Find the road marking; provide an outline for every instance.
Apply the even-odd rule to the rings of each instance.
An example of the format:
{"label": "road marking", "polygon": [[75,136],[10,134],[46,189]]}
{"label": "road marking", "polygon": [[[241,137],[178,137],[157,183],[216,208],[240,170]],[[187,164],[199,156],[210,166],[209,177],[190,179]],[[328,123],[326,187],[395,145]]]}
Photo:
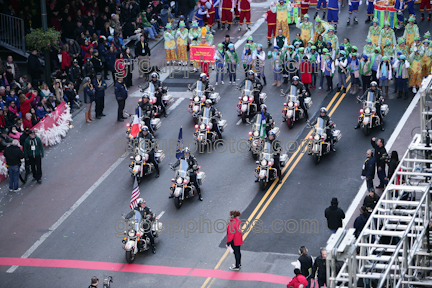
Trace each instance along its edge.
{"label": "road marking", "polygon": [[[420,97],[420,93],[417,93],[406,110],[393,132],[389,139],[385,145],[386,151],[389,151],[397,138],[406,122],[416,106],[419,101]],[[347,220],[342,223],[344,230],[349,221],[352,217],[360,203],[363,199],[366,193],[367,188],[366,181],[364,181],[359,190],[356,196],[349,207],[345,215],[346,215],[345,219]]]}
{"label": "road marking", "polygon": [[242,123],[242,119],[239,119],[237,123],[236,124],[236,125],[240,125]]}
{"label": "road marking", "polygon": [[165,211],[162,211],[157,217],[157,219],[159,219],[164,215]]}
{"label": "road marking", "polygon": [[132,264],[105,262],[75,260],[53,259],[27,258],[28,259],[3,257],[0,260],[0,265],[10,266],[9,265],[32,267],[61,268],[108,271],[149,274],[182,276],[191,277],[209,277],[227,280],[244,281],[252,281],[279,284],[285,284],[290,282],[292,278],[287,276],[263,273],[237,272],[226,271],[210,269],[201,269],[185,267],[161,266],[152,265]]}
{"label": "road marking", "polygon": [[[120,164],[129,153],[125,153],[100,177],[65,213],[49,228],[47,232],[42,235],[20,258],[27,258],[41,245],[77,208],[95,191],[98,187]],[[11,266],[5,273],[12,273],[20,266]]]}
{"label": "road marking", "polygon": [[168,114],[176,108],[185,98],[178,98],[178,100],[171,106],[167,109],[167,114]]}

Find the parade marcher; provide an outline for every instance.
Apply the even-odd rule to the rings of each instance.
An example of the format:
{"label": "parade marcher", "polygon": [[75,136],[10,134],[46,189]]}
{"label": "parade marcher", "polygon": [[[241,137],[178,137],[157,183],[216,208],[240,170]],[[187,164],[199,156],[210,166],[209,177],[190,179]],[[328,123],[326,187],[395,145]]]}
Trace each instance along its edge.
{"label": "parade marcher", "polygon": [[282,29],[279,29],[277,33],[278,33],[274,40],[274,46],[277,46],[281,48],[285,45],[288,45],[288,41],[286,37],[283,34],[283,33]]}
{"label": "parade marcher", "polygon": [[402,28],[404,23],[404,18],[405,2],[407,1],[403,0],[395,0],[394,3],[394,8],[397,12],[398,26],[397,28],[398,30]]}
{"label": "parade marcher", "polygon": [[164,93],[167,91],[165,90],[164,90],[162,82],[158,79],[158,74],[155,72],[154,71],[151,75],[151,79],[149,83],[153,84],[155,91],[155,95],[156,99],[157,99],[155,104],[161,106],[161,115],[164,115],[164,117],[167,117],[166,109],[165,104],[162,98]]}
{"label": "parade marcher", "polygon": [[369,215],[367,211],[365,206],[363,206],[359,208],[359,212],[360,214],[355,220],[353,226],[354,229],[355,227],[355,232],[354,234],[356,238],[358,238],[365,225],[366,224],[369,217]]}
{"label": "parade marcher", "polygon": [[247,44],[249,44],[252,51],[253,53],[256,49],[257,45],[257,43],[254,43],[252,35],[251,37],[250,35],[247,39]]}
{"label": "parade marcher", "polygon": [[395,49],[395,53],[396,55],[399,51],[400,53],[400,55],[408,55],[409,53],[408,54],[409,49],[407,45],[405,45],[405,39],[401,37],[401,38],[398,39],[398,44]]}
{"label": "parade marcher", "polygon": [[[212,26],[214,25],[215,19],[215,8],[213,4],[213,1],[209,0],[201,0],[201,2],[205,2],[204,4],[206,8],[207,13],[205,19],[205,24],[211,28],[207,30],[212,30]],[[215,32],[214,30],[211,32]]]}
{"label": "parade marcher", "polygon": [[196,45],[199,43],[200,39],[199,39],[201,35],[201,28],[198,27],[198,22],[194,21],[192,23],[192,29],[189,30],[189,36],[188,34],[190,41],[190,45]]}
{"label": "parade marcher", "polygon": [[385,169],[386,163],[388,156],[387,152],[384,146],[384,139],[380,138],[373,137],[371,140],[371,144],[374,149],[375,149],[375,154],[374,152],[376,162],[377,170],[377,175],[380,180],[380,185],[375,188],[379,188],[383,189],[388,182],[389,181],[385,180],[386,176]]}
{"label": "parade marcher", "polygon": [[[186,146],[183,151],[184,152],[180,159],[179,159],[171,166],[174,168],[178,167],[180,164],[180,160],[186,160],[188,163],[188,170],[190,170],[189,176],[190,178],[190,182],[194,183],[195,186],[197,191],[198,196],[200,201],[203,201],[203,198],[202,198],[200,186],[197,180],[197,174],[196,172],[198,168],[198,164],[197,160],[191,153],[190,149]],[[174,197],[173,190],[172,191],[171,189],[169,198],[173,198]],[[193,193],[192,191],[191,189],[191,193]]]}
{"label": "parade marcher", "polygon": [[406,0],[405,2],[407,5],[408,13],[410,17],[414,17],[414,19],[416,15],[414,7],[415,1],[416,0]]}
{"label": "parade marcher", "polygon": [[239,59],[237,53],[234,49],[234,43],[233,45],[232,43],[228,45],[229,49],[225,54],[225,61],[227,65],[229,76],[229,84],[231,84],[235,85],[236,77],[236,71]]}
{"label": "parade marcher", "polygon": [[288,49],[284,54],[283,57],[283,72],[284,82],[282,83],[287,84],[288,80],[292,80],[295,75],[296,77],[298,66],[299,60],[298,55],[294,50],[294,46],[289,44]]}
{"label": "parade marcher", "polygon": [[382,54],[383,56],[388,58],[390,61],[394,59],[394,55],[395,55],[394,51],[395,51],[394,47],[389,39],[387,39],[382,50]]}
{"label": "parade marcher", "polygon": [[[381,113],[381,104],[384,98],[382,94],[382,90],[381,89],[376,86],[378,86],[377,82],[373,81],[370,84],[370,88],[369,88],[363,92],[365,93],[360,97],[356,99],[358,99],[358,101],[362,101],[371,91],[374,95],[376,113],[379,118],[381,123],[380,128],[381,126],[381,131],[384,131],[384,122],[383,117]],[[361,128],[360,127],[360,123],[358,123],[355,129]],[[389,64],[383,66],[383,69],[389,69],[384,67],[385,66],[389,66]]]}
{"label": "parade marcher", "polygon": [[308,14],[308,10],[310,5],[310,0],[302,0],[300,1],[301,17],[303,17]]}
{"label": "parade marcher", "polygon": [[245,44],[244,51],[243,49],[242,56],[243,70],[245,73],[245,77],[247,77],[247,72],[252,69],[252,63],[253,53],[251,49],[250,44]]}
{"label": "parade marcher", "polygon": [[363,55],[367,55],[369,59],[370,58],[374,55],[375,48],[376,50],[376,46],[377,45],[373,44],[373,40],[371,38],[367,38],[366,40],[366,44],[363,49]]}
{"label": "parade marcher", "polygon": [[176,33],[177,41],[176,39],[177,44],[178,58],[182,63],[184,65],[188,64],[187,63],[188,58],[187,53],[187,48],[188,38],[189,34],[185,24],[182,20],[179,24],[179,28]]}
{"label": "parade marcher", "polygon": [[225,29],[225,24],[227,24],[227,30],[230,30],[230,28],[232,24],[232,20],[233,14],[236,4],[236,0],[221,0],[222,2],[222,14],[221,16],[222,30]]}
{"label": "parade marcher", "polygon": [[422,69],[421,64],[422,60],[421,57],[420,52],[416,47],[413,52],[410,54],[409,59],[410,63],[409,74],[409,82],[408,86],[411,88],[412,86],[412,91],[415,95],[417,93],[417,89],[421,86],[422,76]]}
{"label": "parade marcher", "polygon": [[[199,28],[204,26],[204,17],[207,13],[207,11],[205,5],[203,5],[203,3],[198,2],[198,8],[195,13],[194,17],[194,21],[196,21]],[[201,2],[206,2],[206,0],[201,0]]]}
{"label": "parade marcher", "polygon": [[214,42],[214,35],[212,34],[209,26],[206,26],[206,36],[205,34],[206,42],[209,44],[207,45],[213,46]]}
{"label": "parade marcher", "polygon": [[405,27],[404,33],[402,37],[405,39],[406,43],[406,44],[409,48],[410,49],[415,37],[419,37],[420,36],[418,27],[415,23],[415,19],[414,17],[410,17],[408,21],[408,23]]}
{"label": "parade marcher", "polygon": [[352,53],[351,52],[352,47],[350,43],[349,38],[344,38],[342,45],[339,46],[341,51],[341,46],[345,47],[344,48],[343,50],[346,52],[347,56]]}
{"label": "parade marcher", "polygon": [[91,116],[91,112],[92,102],[94,102],[94,98],[95,90],[91,82],[91,80],[89,77],[85,77],[83,82],[84,82],[83,86],[84,94],[84,101],[86,104],[86,114],[85,112],[86,117],[86,121],[87,123],[91,123],[94,120]]}
{"label": "parade marcher", "polygon": [[314,279],[317,275],[318,287],[323,287],[325,284],[327,288],[326,261],[326,259],[327,253],[325,248],[321,248],[320,251],[320,255],[315,259],[312,270],[312,274],[311,278]]}
{"label": "parade marcher", "polygon": [[[294,86],[295,87],[297,92],[297,96],[299,97],[300,106],[304,111],[304,115],[305,119],[308,119],[308,112],[306,107],[304,103],[304,98],[310,96],[310,95],[309,91],[308,93],[306,87],[303,83],[298,80],[300,80],[298,76],[294,76],[292,80],[292,82],[290,86]],[[291,90],[291,87],[290,87],[285,91],[285,95],[289,94]]]}
{"label": "parade marcher", "polygon": [[283,33],[284,36],[287,37],[287,41],[290,42],[289,34],[288,17],[288,8],[291,7],[286,4],[284,0],[279,0],[277,4],[276,3],[277,16],[276,21],[277,25],[276,28],[277,30],[282,29]]}
{"label": "parade marcher", "polygon": [[287,285],[288,288],[298,288],[303,287],[301,288],[306,288],[309,284],[306,278],[302,274],[300,269],[296,268],[294,271],[295,277],[292,278],[292,279]]}
{"label": "parade marcher", "polygon": [[348,0],[349,4],[349,13],[347,23],[348,26],[350,23],[350,19],[352,14],[353,16],[355,25],[356,24],[358,24],[357,14],[359,6],[360,5],[362,4],[362,0]]}
{"label": "parade marcher", "polygon": [[411,46],[410,51],[410,55],[413,51],[414,52],[418,50],[422,51],[423,49],[423,45],[421,41],[421,38],[419,36],[415,36],[417,37],[414,37],[414,42]]}
{"label": "parade marcher", "polygon": [[307,256],[308,250],[305,246],[301,246],[299,250],[300,257],[298,258],[296,263],[295,268],[300,269],[301,273],[306,279],[308,284],[305,288],[309,288],[311,284],[312,275],[313,265],[314,262],[312,257],[308,254]]}
{"label": "parade marcher", "polygon": [[217,22],[217,29],[221,29],[221,20],[220,22],[221,16],[221,0],[214,0],[213,5],[215,11],[214,16],[214,21]]}
{"label": "parade marcher", "polygon": [[155,177],[156,178],[160,177],[159,176],[159,169],[158,162],[155,157],[155,148],[154,150],[155,144],[154,146],[155,142],[154,136],[150,133],[149,132],[149,127],[147,126],[143,126],[139,134],[139,138],[141,138],[149,144],[151,145],[151,151],[146,151],[147,154],[148,152],[149,157],[149,161],[154,164],[156,174]]}
{"label": "parade marcher", "polygon": [[301,29],[301,38],[303,41],[303,43],[305,43],[309,42],[309,40],[313,39],[314,34],[313,27],[313,22],[312,24],[309,20],[310,18],[308,14],[306,14],[303,16],[303,20],[302,22],[300,16],[296,24],[297,29],[298,28]]}
{"label": "parade marcher", "polygon": [[41,140],[32,129],[29,133],[29,137],[26,139],[23,151],[26,159],[29,163],[31,167],[33,177],[33,181],[37,181],[38,185],[42,183],[42,159],[44,156],[44,150],[43,145]]}
{"label": "parade marcher", "polygon": [[325,55],[325,59],[322,66],[322,71],[325,76],[327,80],[327,92],[333,90],[333,83],[332,83],[335,70],[335,64],[333,60],[331,59],[331,55],[330,53],[326,53]]}
{"label": "parade marcher", "polygon": [[243,243],[242,226],[241,221],[239,218],[242,214],[238,211],[230,211],[230,222],[227,228],[227,247],[230,246],[233,251],[235,258],[236,263],[230,266],[230,270],[237,271],[241,270],[241,256],[240,247]]}
{"label": "parade marcher", "polygon": [[148,93],[144,93],[139,103],[139,107],[137,107],[137,111],[136,113],[137,115],[140,107],[141,111],[141,119],[144,118],[144,122],[146,127],[148,127],[151,134],[155,134],[154,133],[151,123],[151,120],[154,109],[153,105],[149,100],[150,98]]}
{"label": "parade marcher", "polygon": [[104,106],[105,90],[107,89],[107,85],[105,81],[102,77],[101,73],[96,74],[96,78],[93,82],[93,86],[95,90],[94,96],[95,98],[95,106],[96,119],[101,119],[102,116],[106,116],[103,112]]}
{"label": "parade marcher", "polygon": [[[368,190],[372,188],[373,190],[373,181],[375,174],[375,169],[376,161],[374,156],[373,158],[373,153],[371,149],[368,149],[366,153],[366,157],[367,157],[364,164],[362,168],[362,179],[365,179],[366,181],[367,188]],[[358,129],[361,126],[357,125],[354,129]]]}
{"label": "parade marcher", "polygon": [[378,66],[378,72],[377,77],[379,81],[379,89],[384,89],[385,91],[385,97],[389,97],[388,93],[389,87],[389,82],[392,78],[393,73],[392,70],[391,64],[387,56],[382,57],[382,61]]}
{"label": "parade marcher", "polygon": [[[276,136],[274,131],[269,130],[267,135],[268,135],[266,142],[270,143],[270,148],[271,146],[272,151],[269,151],[273,154],[274,166],[274,167],[277,171],[278,181],[277,183],[280,184],[282,183],[282,179],[280,161],[280,155],[282,151],[282,146],[280,141],[276,140]],[[274,122],[269,113],[265,112],[265,116],[266,120],[271,121],[273,121],[268,123],[272,123]],[[265,109],[266,112],[267,108],[265,104],[261,105],[262,109]],[[259,182],[259,178],[256,174],[257,180],[256,178],[255,182]]]}
{"label": "parade marcher", "polygon": [[[137,201],[137,206],[124,217],[125,219],[129,219],[133,217],[135,215],[135,211],[139,211],[143,220],[154,221],[155,219],[154,214],[149,207],[146,207],[146,201],[145,201],[141,198],[140,197]],[[156,252],[155,246],[154,239],[151,229],[151,224],[146,221],[141,221],[140,224],[141,225],[144,232],[150,240],[150,242],[152,249],[152,253],[155,254]],[[137,245],[140,246],[140,240]],[[140,253],[142,248],[138,247],[140,251]]]}
{"label": "parade marcher", "polygon": [[300,78],[301,82],[305,85],[306,90],[309,96],[310,95],[311,95],[309,88],[309,87],[312,82],[312,65],[307,55],[303,55],[301,58],[301,62],[299,68]]}
{"label": "parade marcher", "polygon": [[351,53],[350,57],[348,59],[348,70],[350,74],[351,78],[351,84],[352,82],[350,94],[355,94],[358,92],[360,84],[360,62],[357,57],[357,53]]}
{"label": "parade marcher", "polygon": [[379,46],[382,50],[383,49],[386,42],[386,40],[390,40],[391,42],[392,47],[394,48],[396,44],[396,39],[395,35],[394,30],[390,28],[390,22],[388,21],[386,21],[384,25],[384,28],[381,30],[378,42],[378,48]]}
{"label": "parade marcher", "polygon": [[[334,25],[334,30],[337,30],[338,18],[338,16],[340,8],[340,4],[339,0],[328,0],[328,7],[327,22],[332,25]],[[334,46],[337,47],[338,45]]]}
{"label": "parade marcher", "polygon": [[263,88],[263,87],[260,81],[255,75],[254,71],[250,70],[247,72],[248,76],[237,86],[240,88],[241,88],[245,85],[245,81],[248,80],[252,82],[253,89],[258,91],[254,91],[254,102],[259,108],[261,105],[261,103],[259,95],[261,92]]}
{"label": "parade marcher", "polygon": [[283,60],[281,59],[282,55],[279,46],[274,46],[274,51],[269,51],[268,54],[268,58],[271,59],[271,64],[274,77],[274,83],[271,85],[279,87],[281,86],[282,66],[282,62]]}
{"label": "parade marcher", "polygon": [[327,0],[319,0],[317,1],[316,12],[314,17],[315,21],[317,18],[319,19],[318,13],[321,9],[323,12],[322,19],[325,19],[327,8]]}
{"label": "parade marcher", "polygon": [[[318,15],[315,19],[315,23],[313,40],[312,41],[314,42],[315,46],[317,46],[316,43],[319,39],[319,36],[323,36],[327,31],[327,30],[321,19],[320,19]],[[324,1],[326,0],[321,0]],[[320,52],[319,50],[318,52]]]}
{"label": "parade marcher", "polygon": [[258,76],[258,80],[259,78],[261,81],[261,76],[262,78],[264,83],[263,86],[266,86],[267,82],[266,83],[266,78],[264,73],[265,61],[266,56],[264,51],[261,49],[263,48],[261,44],[258,44],[257,47],[256,51],[254,51],[252,56],[253,64],[255,72]]}
{"label": "parade marcher", "polygon": [[225,40],[221,43],[223,44],[223,48],[224,52],[228,51],[229,50],[228,46],[230,45],[228,44],[232,44],[232,41],[230,41],[230,35],[226,35],[225,38]]}
{"label": "parade marcher", "polygon": [[320,69],[321,59],[320,55],[319,54],[316,50],[317,49],[315,45],[311,46],[311,51],[309,54],[309,60],[311,64],[312,72],[312,80],[311,87],[312,89],[316,88],[317,76]]}
{"label": "parade marcher", "polygon": [[114,85],[115,91],[115,95],[118,105],[117,121],[123,122],[128,117],[124,117],[123,112],[123,111],[125,107],[125,103],[128,96],[128,91],[125,84],[123,82],[123,77],[119,77]]}
{"label": "parade marcher", "polygon": [[428,0],[421,0],[420,7],[421,17],[421,21],[425,20],[424,19],[424,15],[425,9],[428,13],[428,17],[427,21],[431,21],[432,12],[431,5],[430,1]]}
{"label": "parade marcher", "polygon": [[346,93],[346,86],[347,88],[346,79],[346,75],[348,71],[347,69],[348,64],[348,60],[346,56],[346,52],[344,51],[340,51],[339,56],[336,60],[335,62],[335,66],[337,66],[338,76],[339,82],[338,89],[338,93],[342,88],[342,93]]}
{"label": "parade marcher", "polygon": [[370,22],[372,20],[374,13],[374,4],[375,0],[366,0],[368,1],[367,4],[367,18],[365,22],[366,23]]}
{"label": "parade marcher", "polygon": [[423,49],[421,52],[421,61],[422,73],[422,77],[426,78],[427,77],[432,73],[431,70],[432,64],[431,60],[432,56],[432,52],[431,41],[429,40],[424,40],[423,43]]}
{"label": "parade marcher", "polygon": [[164,33],[164,45],[166,57],[167,64],[170,64],[170,60],[176,60],[176,55],[175,51],[176,47],[175,38],[175,31],[172,31],[172,27],[171,23],[166,24],[166,29],[167,29]]}
{"label": "parade marcher", "polygon": [[360,72],[362,80],[363,90],[364,91],[369,88],[371,80],[372,72],[372,64],[368,56],[364,54],[360,62]]}
{"label": "parade marcher", "polygon": [[[268,43],[268,47],[271,47],[272,43],[272,40],[274,37],[276,42],[276,14],[277,10],[274,2],[271,2],[270,6],[268,10],[265,15],[265,20],[267,21],[268,31],[267,35]],[[282,34],[278,34],[279,36]],[[279,46],[282,47],[283,45]]]}
{"label": "parade marcher", "polygon": [[328,32],[324,34],[323,39],[325,43],[331,42],[332,47],[336,48],[339,47],[338,37],[335,34],[335,29],[332,27],[331,26],[328,30]]}
{"label": "parade marcher", "polygon": [[373,44],[375,46],[379,44],[379,40],[381,33],[382,28],[379,25],[379,21],[376,17],[375,19],[374,17],[372,26],[370,26],[368,32],[367,39],[371,39]]}
{"label": "parade marcher", "polygon": [[220,77],[222,86],[224,83],[223,79],[224,75],[224,70],[225,62],[224,57],[225,59],[225,53],[223,47],[224,46],[221,42],[219,45],[218,43],[218,48],[215,52],[215,56],[214,57],[215,61],[216,77],[216,81],[215,85],[218,85],[219,75]]}
{"label": "parade marcher", "polygon": [[319,35],[316,42],[315,41],[314,46],[316,46],[317,50],[317,51],[321,56],[323,53],[323,49],[326,48],[326,44],[323,40],[323,36],[321,35]]}
{"label": "parade marcher", "polygon": [[[301,45],[298,47],[304,47],[304,43],[301,37],[301,33],[296,33],[296,38],[292,41],[292,45],[296,46],[299,45]],[[298,41],[298,45],[297,43]]]}
{"label": "parade marcher", "polygon": [[345,219],[345,215],[342,209],[338,207],[338,199],[334,196],[331,201],[331,206],[327,207],[325,211],[325,216],[327,219],[328,227],[333,234],[336,233],[337,229],[342,227],[342,220]]}
{"label": "parade marcher", "polygon": [[382,61],[381,49],[378,47],[377,47],[374,49],[374,53],[375,54],[371,55],[372,71],[372,81],[376,81],[378,80],[377,75],[378,70],[378,66]]}
{"label": "parade marcher", "polygon": [[408,99],[408,84],[409,72],[410,64],[408,60],[407,62],[405,55],[400,55],[393,65],[393,69],[395,70],[395,76],[397,84],[397,90],[398,94],[397,98],[401,98],[402,96],[403,91],[404,93],[404,99]]}
{"label": "parade marcher", "polygon": [[248,30],[252,30],[251,29],[249,26],[251,23],[250,19],[251,15],[251,8],[250,4],[252,3],[252,0],[238,0],[238,10],[240,13],[239,26],[238,30],[241,31],[241,28],[244,23],[246,24]]}

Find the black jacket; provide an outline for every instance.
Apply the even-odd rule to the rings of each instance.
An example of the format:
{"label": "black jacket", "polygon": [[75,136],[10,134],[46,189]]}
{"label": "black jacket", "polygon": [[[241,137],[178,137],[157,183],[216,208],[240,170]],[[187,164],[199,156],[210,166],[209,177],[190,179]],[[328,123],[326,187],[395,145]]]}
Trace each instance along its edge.
{"label": "black jacket", "polygon": [[142,42],[140,41],[138,41],[135,46],[135,56],[151,56],[150,48],[149,47],[147,41],[144,41],[144,49],[142,46]]}
{"label": "black jacket", "polygon": [[103,70],[104,66],[100,58],[96,57],[97,56],[92,56],[91,61],[93,63],[94,69],[96,73],[104,71]]}
{"label": "black jacket", "polygon": [[5,148],[3,155],[5,156],[7,165],[9,166],[13,166],[20,165],[21,163],[21,159],[25,158],[24,157],[24,154],[18,146],[12,145],[10,146]]}
{"label": "black jacket", "polygon": [[337,229],[342,227],[342,221],[345,217],[345,215],[342,209],[337,206],[331,206],[325,209],[325,216],[327,219],[328,224],[328,228],[332,230],[337,230]]}
{"label": "black jacket", "polygon": [[81,67],[78,65],[72,65],[72,66],[69,70],[69,75],[70,79],[74,84],[79,80],[82,78],[82,74]]}
{"label": "black jacket", "polygon": [[84,92],[84,102],[86,103],[90,103],[94,101],[95,90],[94,88],[90,86],[90,84],[83,88]]}
{"label": "black jacket", "polygon": [[388,156],[387,152],[384,146],[380,147],[377,145],[375,141],[371,140],[371,144],[372,146],[375,150],[375,155],[376,163],[377,167],[382,167],[380,168],[385,169],[386,160]]}
{"label": "black jacket", "polygon": [[390,162],[388,164],[388,176],[389,180],[390,180],[396,170],[397,167],[399,163],[400,162],[396,159],[390,159]]}
{"label": "black jacket", "polygon": [[374,179],[375,171],[375,159],[374,157],[370,157],[365,160],[362,171],[362,176],[364,176],[369,179]]}
{"label": "black jacket", "polygon": [[312,269],[313,265],[313,261],[311,256],[307,255],[301,255],[298,259],[301,265],[300,264],[300,269],[303,276],[308,277],[310,274],[310,270],[308,269]]}
{"label": "black jacket", "polygon": [[28,73],[32,76],[40,76],[40,74],[43,74],[44,70],[44,69],[37,56],[30,54],[28,58],[28,67],[27,65]]}
{"label": "black jacket", "polygon": [[105,91],[107,87],[107,85],[104,79],[102,78],[101,78],[100,83],[100,88],[97,79],[94,79],[93,82],[93,86],[95,90],[95,94],[93,95],[97,98],[100,97],[104,97],[105,95]]}
{"label": "black jacket", "polygon": [[374,209],[380,198],[378,195],[372,197],[368,195],[364,198],[363,206],[368,207],[368,206]]}
{"label": "black jacket", "polygon": [[189,165],[188,170],[193,170],[193,166],[196,165],[198,165],[198,163],[196,159],[193,155],[191,155],[187,158],[184,157],[186,156],[183,156],[179,159],[173,165],[174,168],[178,167],[180,164],[180,160],[185,160],[187,161]]}
{"label": "black jacket", "polygon": [[[133,217],[135,215],[135,211],[139,211],[141,215],[142,219],[142,220],[146,220],[148,215],[150,215],[150,216],[149,220],[152,221],[154,220],[154,216],[150,208],[146,206],[143,210],[141,207],[136,207],[125,216],[125,219],[129,219]],[[145,232],[149,232],[150,228],[151,227],[147,221],[143,221],[142,224],[142,228],[143,228]]]}
{"label": "black jacket", "polygon": [[117,100],[126,100],[128,96],[127,89],[124,83],[116,82],[114,86],[115,88],[115,96]]}
{"label": "black jacket", "polygon": [[[323,256],[319,255],[315,260],[313,267],[312,274],[312,278],[315,278],[317,272],[317,274],[318,279],[323,280],[325,283],[326,281],[326,260],[321,257]],[[317,269],[318,270],[318,274],[317,271]]]}
{"label": "black jacket", "polygon": [[28,134],[24,132],[20,137],[20,144],[23,148],[24,147],[26,139],[29,137],[29,134]]}
{"label": "black jacket", "polygon": [[142,102],[141,101],[140,106],[142,110],[142,116],[146,116],[152,118],[151,112],[153,111],[153,105],[149,102],[146,103]]}
{"label": "black jacket", "polygon": [[296,87],[297,91],[297,95],[300,97],[305,97],[306,88],[305,87],[303,83],[299,81],[298,81],[297,85],[291,84],[291,85],[287,90],[286,89],[285,94],[289,94],[291,89],[291,87],[292,86]]}
{"label": "black jacket", "polygon": [[274,153],[274,158],[275,158],[279,159],[281,151],[282,151],[282,146],[280,141],[275,139],[271,140],[267,139],[267,142],[269,142],[271,146],[272,150],[271,153]]}
{"label": "black jacket", "polygon": [[355,219],[353,226],[356,230],[355,231],[355,237],[358,238],[367,221],[369,216],[368,213],[364,213],[360,215]]}

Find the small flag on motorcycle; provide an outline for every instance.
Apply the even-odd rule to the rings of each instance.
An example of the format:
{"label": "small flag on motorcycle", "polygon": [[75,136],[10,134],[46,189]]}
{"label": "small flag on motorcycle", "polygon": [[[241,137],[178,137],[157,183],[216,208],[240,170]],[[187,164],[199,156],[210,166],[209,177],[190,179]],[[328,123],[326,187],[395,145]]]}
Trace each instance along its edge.
{"label": "small flag on motorcycle", "polygon": [[134,115],[133,123],[131,128],[130,135],[131,136],[133,137],[131,138],[135,138],[138,134],[140,130],[140,124],[139,119],[137,115]]}
{"label": "small flag on motorcycle", "polygon": [[261,118],[260,133],[260,137],[261,139],[265,139],[266,135],[265,136],[266,132],[266,122],[264,112],[264,110],[260,111],[262,112]]}
{"label": "small flag on motorcycle", "polygon": [[138,183],[136,178],[135,176],[134,182],[134,186],[132,193],[130,205],[131,210],[138,206],[137,203],[138,198],[140,198],[140,192]]}
{"label": "small flag on motorcycle", "polygon": [[176,150],[176,158],[178,159],[182,157],[184,153],[183,151],[184,147],[184,145],[182,137],[182,128],[181,126],[179,133],[179,135]]}

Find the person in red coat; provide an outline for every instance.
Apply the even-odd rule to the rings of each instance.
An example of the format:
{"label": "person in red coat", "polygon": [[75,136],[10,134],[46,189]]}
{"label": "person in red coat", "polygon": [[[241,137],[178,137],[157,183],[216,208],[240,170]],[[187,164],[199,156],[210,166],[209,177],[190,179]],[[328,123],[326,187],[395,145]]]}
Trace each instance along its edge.
{"label": "person in red coat", "polygon": [[306,55],[305,55],[301,61],[300,67],[299,70],[301,78],[301,82],[305,85],[306,90],[310,97],[310,95],[309,84],[312,83],[312,66]]}
{"label": "person in red coat", "polygon": [[252,29],[248,26],[251,24],[250,17],[251,19],[251,8],[250,3],[251,5],[252,0],[238,0],[238,6],[237,8],[240,13],[239,26],[239,31],[241,31],[241,28],[244,23],[246,23],[247,27],[247,29],[251,30]]}
{"label": "person in red coat", "polygon": [[[19,96],[20,108],[20,109],[22,117],[24,118],[27,113],[29,113],[29,112],[31,108],[31,104],[34,100],[37,95],[37,90],[34,90],[24,95],[22,92]],[[30,95],[31,93],[31,97],[29,98],[28,98]]]}
{"label": "person in red coat", "polygon": [[227,24],[227,30],[230,30],[230,28],[232,24],[233,18],[232,20],[233,15],[232,14],[236,5],[236,1],[234,0],[221,0],[222,2],[222,13],[221,17],[222,29],[223,31],[225,28],[225,24]]}
{"label": "person in red coat", "polygon": [[287,285],[288,288],[299,288],[301,284],[302,286],[303,284],[303,288],[305,288],[308,286],[308,282],[305,277],[305,276],[302,275],[300,269],[294,269],[295,276]]}
{"label": "person in red coat", "polygon": [[273,41],[272,40],[276,35],[276,15],[277,15],[276,11],[276,7],[274,2],[271,2],[269,9],[266,13],[265,16],[265,20],[267,21],[268,29],[268,33],[267,37],[268,41],[268,47],[271,47]]}
{"label": "person in red coat", "polygon": [[243,243],[242,226],[241,222],[239,218],[242,214],[238,211],[230,211],[230,222],[227,228],[227,247],[230,246],[234,251],[235,259],[236,263],[231,266],[229,270],[239,271],[241,267],[241,256],[240,247]]}
{"label": "person in red coat", "polygon": [[301,17],[302,17],[308,13],[309,6],[310,4],[310,0],[301,0]]}
{"label": "person in red coat", "polygon": [[61,69],[67,73],[68,73],[69,69],[71,65],[71,58],[69,52],[69,48],[68,44],[65,44],[61,53],[62,56]]}

